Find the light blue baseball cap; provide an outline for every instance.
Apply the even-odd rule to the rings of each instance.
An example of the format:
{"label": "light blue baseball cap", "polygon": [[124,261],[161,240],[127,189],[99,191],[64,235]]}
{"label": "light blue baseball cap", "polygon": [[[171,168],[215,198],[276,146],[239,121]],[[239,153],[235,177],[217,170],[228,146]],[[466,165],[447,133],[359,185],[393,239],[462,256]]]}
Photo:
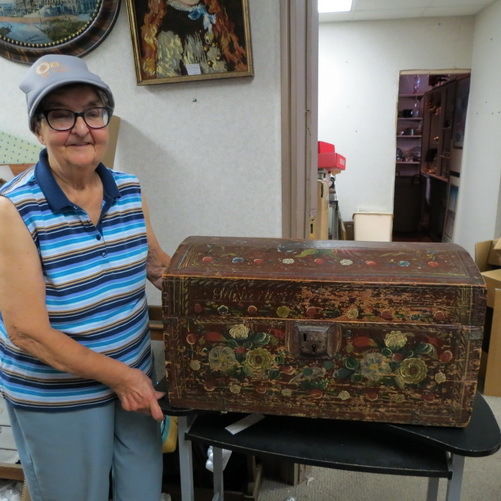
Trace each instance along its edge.
{"label": "light blue baseball cap", "polygon": [[23,79],[19,87],[26,95],[27,104],[30,129],[34,132],[35,120],[35,112],[42,99],[50,93],[58,88],[66,85],[79,83],[92,85],[104,91],[108,99],[108,105],[114,109],[114,99],[110,88],[99,76],[94,73],[90,72],[85,62],[81,59],[75,56],[54,54],[43,56],[34,62]]}

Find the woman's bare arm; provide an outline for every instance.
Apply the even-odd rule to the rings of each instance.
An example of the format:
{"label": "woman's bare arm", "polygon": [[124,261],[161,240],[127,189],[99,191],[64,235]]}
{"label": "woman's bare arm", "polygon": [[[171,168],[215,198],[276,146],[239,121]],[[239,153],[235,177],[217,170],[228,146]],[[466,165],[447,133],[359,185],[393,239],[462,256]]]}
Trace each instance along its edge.
{"label": "woman's bare arm", "polygon": [[163,274],[168,267],[171,257],[162,250],[151,225],[148,206],[145,200],[143,198],[143,211],[146,223],[148,244],[147,271],[147,277],[158,289],[162,290],[162,278]]}

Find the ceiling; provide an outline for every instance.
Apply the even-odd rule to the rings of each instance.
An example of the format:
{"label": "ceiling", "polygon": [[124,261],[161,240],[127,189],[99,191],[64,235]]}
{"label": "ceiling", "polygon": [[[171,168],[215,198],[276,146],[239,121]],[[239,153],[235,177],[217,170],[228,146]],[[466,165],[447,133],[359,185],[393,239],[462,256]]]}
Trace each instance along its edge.
{"label": "ceiling", "polygon": [[437,17],[470,16],[475,15],[483,9],[497,0],[353,0],[353,6],[352,11],[348,12],[334,13],[325,13],[319,14],[319,22],[376,20],[410,18],[421,17]]}

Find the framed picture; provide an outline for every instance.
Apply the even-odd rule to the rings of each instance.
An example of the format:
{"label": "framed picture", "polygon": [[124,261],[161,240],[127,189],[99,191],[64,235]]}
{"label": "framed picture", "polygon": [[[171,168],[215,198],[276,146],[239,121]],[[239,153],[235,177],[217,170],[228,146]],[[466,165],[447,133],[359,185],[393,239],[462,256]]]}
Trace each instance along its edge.
{"label": "framed picture", "polygon": [[253,69],[248,0],[127,0],[127,4],[135,62],[137,81],[138,85],[169,83],[198,80],[253,76]]}
{"label": "framed picture", "polygon": [[98,46],[112,29],[119,12],[120,0],[59,0],[55,1],[15,0],[7,0],[0,3],[0,56],[16,62],[30,64],[42,55],[53,53],[81,56]]}
{"label": "framed picture", "polygon": [[456,99],[453,126],[453,147],[457,149],[463,148],[465,125],[468,102],[470,82],[470,76],[457,80]]}

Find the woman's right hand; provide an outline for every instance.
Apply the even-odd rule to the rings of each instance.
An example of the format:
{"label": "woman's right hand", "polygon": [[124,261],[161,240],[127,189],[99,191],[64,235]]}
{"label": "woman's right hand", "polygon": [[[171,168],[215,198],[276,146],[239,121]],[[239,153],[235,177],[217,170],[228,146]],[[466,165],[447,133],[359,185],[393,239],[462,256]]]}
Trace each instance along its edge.
{"label": "woman's right hand", "polygon": [[111,387],[117,395],[121,403],[122,408],[127,411],[133,411],[145,413],[151,415],[156,421],[162,421],[164,417],[163,413],[158,403],[158,399],[162,398],[166,393],[156,391],[153,386],[151,379],[141,371],[137,369],[127,368],[124,375],[119,382]]}

